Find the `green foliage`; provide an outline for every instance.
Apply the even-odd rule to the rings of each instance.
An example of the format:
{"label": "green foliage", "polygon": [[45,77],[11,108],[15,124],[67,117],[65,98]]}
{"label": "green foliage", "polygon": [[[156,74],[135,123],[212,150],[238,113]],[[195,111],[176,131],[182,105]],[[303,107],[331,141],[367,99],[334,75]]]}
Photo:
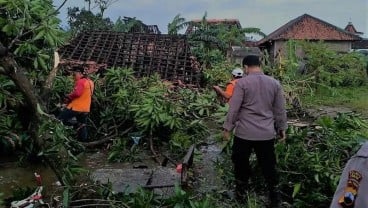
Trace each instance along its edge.
{"label": "green foliage", "polygon": [[[31,84],[37,87],[44,81],[45,74],[47,73],[52,61],[50,54],[53,54],[54,50],[62,44],[63,38],[61,37],[63,33],[59,28],[60,21],[56,18],[56,12],[50,0],[39,0],[31,1],[17,0],[11,1],[5,0],[0,2],[0,29],[0,38],[1,44],[8,48],[20,67],[27,69],[25,72]],[[0,125],[2,126],[0,142],[10,147],[9,149],[21,147],[26,154],[22,158],[26,158],[28,154],[34,154],[35,151],[33,143],[25,129],[28,128],[27,119],[25,115],[29,115],[29,112],[24,113],[24,111],[29,110],[25,104],[23,96],[20,93],[18,87],[11,82],[9,77],[0,76],[0,82],[2,86],[0,95],[1,117]],[[34,93],[39,93],[41,90],[37,88]]]}
{"label": "green foliage", "polygon": [[[278,74],[274,74],[284,80],[288,79],[296,81],[309,80],[309,85],[315,88],[321,86],[337,87],[338,86],[359,86],[365,84],[367,80],[367,75],[364,68],[365,64],[363,56],[355,53],[343,53],[339,54],[329,48],[327,44],[323,42],[290,41],[287,44],[287,55],[283,61],[283,65],[278,70]],[[305,54],[305,60],[300,60],[300,58],[296,56],[296,52],[302,50]],[[302,74],[299,67],[302,61],[306,65],[306,69]]]}
{"label": "green foliage", "polygon": [[192,142],[190,135],[187,134],[187,133],[179,131],[172,133],[170,140],[170,148],[173,152],[177,152],[178,151],[187,149],[191,146]]}
{"label": "green foliage", "polygon": [[120,16],[115,23],[113,27],[113,30],[119,32],[128,32],[126,33],[133,32],[140,32],[144,33],[144,23],[140,20],[136,19],[136,17],[131,18],[127,17],[125,17],[123,21]]}
{"label": "green foliage", "polygon": [[219,62],[221,63],[216,63],[212,65],[212,67],[207,69],[203,71],[206,85],[209,87],[211,87],[215,85],[219,85],[220,86],[225,87],[226,85],[232,78],[231,72],[236,66],[230,63],[226,62]]}
{"label": "green foliage", "polygon": [[139,146],[136,144],[131,145],[131,147],[129,147],[130,144],[128,139],[126,138],[122,138],[118,139],[114,139],[111,148],[109,152],[108,160],[112,162],[134,162],[139,161],[138,153],[140,152]]}
{"label": "green foliage", "polygon": [[[106,71],[104,78],[95,77],[95,88],[90,118],[96,128],[94,133],[105,136],[120,135],[131,125],[132,115],[128,110],[130,105],[138,101],[135,94],[138,89],[138,81],[134,78],[132,69],[129,69],[113,68]],[[98,135],[93,136],[98,138]]]}
{"label": "green foliage", "polygon": [[3,200],[3,193],[0,192],[0,205],[3,205],[4,201]]}
{"label": "green foliage", "polygon": [[308,43],[302,42],[301,45],[307,56],[308,73],[313,74],[317,83],[324,83],[329,86],[335,87],[336,86],[359,86],[367,82],[367,75],[365,71],[363,57],[355,53],[339,54],[329,49],[327,45],[323,43]]}
{"label": "green foliage", "polygon": [[190,208],[209,208],[213,207],[213,205],[208,198],[206,198],[201,201],[189,201],[190,205]]}
{"label": "green foliage", "polygon": [[61,109],[61,105],[66,94],[72,91],[73,85],[74,80],[70,77],[64,76],[56,76],[54,80],[52,91],[47,101],[48,107],[49,112],[56,114],[58,114]]}
{"label": "green foliage", "polygon": [[[151,190],[147,190],[141,187],[138,187],[135,192],[117,193],[119,194],[113,193],[111,183],[105,185],[94,185],[85,187],[71,188],[65,189],[63,198],[67,200],[62,204],[65,206],[74,205],[72,206],[78,205],[73,201],[78,201],[83,202],[83,199],[86,199],[82,206],[86,206],[93,200],[85,198],[91,197],[91,194],[96,198],[96,201],[103,201],[110,204],[111,207],[151,208],[158,207],[166,207],[189,208],[207,208],[214,207],[213,200],[209,195],[201,198],[193,197],[187,192],[178,186],[175,186],[174,193],[175,194],[166,196],[160,195]],[[93,194],[91,193],[89,193],[93,190]]]}
{"label": "green foliage", "polygon": [[218,106],[214,105],[216,100],[215,94],[211,88],[210,92],[209,90],[204,91],[202,95],[195,98],[197,99],[193,101],[189,104],[188,109],[192,114],[193,116],[197,118],[206,117],[210,117],[212,113],[216,108]]}
{"label": "green foliage", "polygon": [[38,70],[46,70],[50,65],[51,59],[50,54],[53,54],[53,50],[62,44],[62,32],[59,28],[60,20],[56,18],[56,13],[50,0],[37,0],[33,1],[15,0],[5,0],[0,2],[1,13],[0,14],[0,39],[2,44],[13,52],[19,62],[24,66],[32,66]]}
{"label": "green foliage", "polygon": [[43,147],[50,147],[39,150],[38,156],[42,157],[51,158],[58,158],[59,152],[66,152],[65,157],[66,156],[65,160],[58,160],[53,162],[57,164],[57,167],[63,168],[64,175],[62,176],[63,184],[68,186],[72,185],[75,181],[75,176],[81,173],[84,173],[85,171],[78,163],[78,155],[84,151],[84,147],[71,136],[73,131],[70,127],[65,126],[60,122],[58,122],[51,118],[42,120],[38,132],[38,136],[46,138],[47,143],[43,144]]}
{"label": "green foliage", "polygon": [[83,9],[85,8],[79,9],[78,7],[74,7],[72,8],[68,8],[68,16],[69,20],[68,21],[72,35],[73,36],[82,32],[93,30],[111,30],[113,27],[113,22],[108,18],[104,18],[102,14],[101,13],[95,14],[88,10]]}
{"label": "green foliage", "polygon": [[69,207],[70,201],[70,188],[68,187],[64,189],[63,194],[63,200],[62,204],[63,202],[63,207]]}
{"label": "green foliage", "polygon": [[297,127],[290,126],[288,130],[288,139],[286,144],[277,143],[276,148],[277,158],[279,167],[282,172],[281,179],[282,188],[285,193],[290,193],[294,198],[293,206],[298,207],[307,207],[319,205],[318,207],[328,207],[339,180],[340,174],[346,162],[358,149],[361,142],[368,138],[368,134],[361,131],[367,128],[368,123],[356,115],[350,114],[340,114],[334,119],[327,117],[321,117],[317,122],[318,126],[313,129],[301,129]]}
{"label": "green foliage", "polygon": [[[204,69],[212,68],[212,64],[220,63],[225,61],[226,55],[230,56],[229,54],[231,51],[231,47],[235,45],[240,46],[245,40],[246,34],[255,34],[260,36],[265,37],[265,34],[261,32],[259,28],[240,28],[236,25],[218,24],[212,24],[207,21],[207,11],[202,18],[201,22],[190,22],[188,23],[184,22],[185,26],[190,25],[194,28],[192,32],[188,35],[189,42],[191,46],[192,53],[200,60]],[[168,25],[173,26],[178,23],[174,23],[174,25]],[[178,16],[174,18],[179,18]]]}
{"label": "green foliage", "polygon": [[[224,182],[229,189],[231,189],[234,180],[234,176],[232,164],[230,161],[231,161],[231,153],[229,152],[225,152],[225,154],[223,154],[224,160],[218,160],[218,159],[214,162],[214,166],[216,171],[216,173]],[[233,145],[229,145],[230,147]]]}
{"label": "green foliage", "polygon": [[[158,75],[154,75],[137,79],[131,69],[113,69],[106,70],[103,78],[95,77],[95,90],[90,119],[96,129],[90,133],[92,137],[104,137],[121,138],[114,142],[109,157],[110,161],[130,161],[138,159],[135,153],[139,150],[139,146],[135,146],[132,150],[128,145],[128,141],[121,136],[132,131],[140,131],[143,137],[148,136],[159,137],[159,141],[172,138],[171,147],[175,149],[177,153],[186,151],[186,147],[190,144],[195,143],[208,135],[208,129],[203,123],[203,119],[211,117],[211,115],[217,108],[215,93],[212,91],[200,91],[187,88],[174,87],[171,83],[162,81]],[[57,83],[58,88],[62,88],[64,82],[62,78]],[[179,151],[179,144],[186,144]]]}
{"label": "green foliage", "polygon": [[[326,42],[315,42],[299,41],[289,40],[286,45],[286,53],[280,64],[276,66],[265,61],[263,61],[263,67],[267,73],[281,80],[285,93],[287,104],[295,109],[301,107],[301,99],[302,101],[305,95],[312,99],[319,91],[329,90],[328,97],[336,97],[336,94],[333,94],[334,88],[349,87],[354,87],[365,86],[367,83],[367,76],[365,68],[366,61],[362,55],[354,53],[337,53],[329,48]],[[300,56],[302,50],[305,58],[298,57]],[[269,57],[266,52],[266,58]]]}
{"label": "green foliage", "polygon": [[153,86],[150,86],[147,90],[142,92],[138,95],[140,100],[140,104],[133,104],[130,109],[134,114],[135,120],[138,126],[144,131],[150,134],[152,134],[154,130],[161,126],[165,127],[169,127],[171,129],[178,129],[182,128],[183,121],[180,117],[175,115],[180,114],[180,109],[176,108],[175,107],[174,103],[170,102],[166,97],[168,92],[168,87],[161,83],[157,83]]}
{"label": "green foliage", "polygon": [[189,197],[190,197],[188,193],[182,189],[177,185],[175,187],[175,191],[174,195],[167,200],[164,202],[166,202],[165,204],[170,207],[184,208],[185,207],[189,204]]}
{"label": "green foliage", "polygon": [[[215,100],[214,94],[210,94],[205,92],[201,93],[188,89],[183,88],[171,89],[171,86],[157,80],[146,84],[147,88],[136,96],[139,100],[139,104],[134,104],[130,106],[130,110],[134,113],[134,118],[138,126],[145,132],[149,134],[153,133],[153,130],[159,127],[166,127],[173,131],[187,129],[191,128],[195,124],[199,124],[200,122],[195,120],[208,117],[215,108],[213,105],[214,98]],[[153,76],[151,79],[155,79]],[[143,79],[142,82],[146,82]]]}
{"label": "green foliage", "polygon": [[175,187],[174,194],[167,199],[163,201],[164,206],[168,207],[183,208],[209,208],[214,206],[211,199],[207,197],[203,197],[202,199],[197,199],[193,197],[186,191],[177,185]]}
{"label": "green foliage", "polygon": [[258,35],[262,37],[266,37],[266,35],[258,28],[240,28],[236,26],[232,26],[220,24],[220,25],[215,26],[220,29],[218,36],[221,40],[223,40],[228,47],[235,46],[239,46],[243,45],[246,35],[251,35],[253,34]]}
{"label": "green foliage", "polygon": [[368,89],[365,85],[360,87],[349,87],[327,88],[321,88],[315,91],[315,93],[307,95],[302,97],[303,103],[305,107],[314,108],[321,106],[335,106],[340,107],[338,106],[347,107],[354,111],[360,112],[366,116],[368,112],[366,110],[368,104]]}
{"label": "green foliage", "polygon": [[172,21],[168,25],[168,34],[173,35],[177,35],[179,31],[183,29],[188,26],[190,22],[188,22],[179,14],[177,14]]}
{"label": "green foliage", "polygon": [[252,194],[248,194],[247,196],[246,207],[249,208],[260,208],[264,207],[264,205],[261,201],[259,197],[256,196],[258,195]]}
{"label": "green foliage", "polygon": [[159,203],[155,197],[155,196],[154,192],[150,191],[147,191],[143,189],[138,189],[137,191],[129,196],[129,199],[127,203],[130,207],[135,208],[150,208],[155,205],[159,204]]}
{"label": "green foliage", "polygon": [[22,149],[26,151],[22,154],[23,158],[28,158],[31,152],[32,148],[31,142],[29,136],[23,130],[23,126],[19,117],[20,113],[19,112],[22,107],[23,103],[23,99],[20,93],[15,92],[16,88],[13,82],[0,75],[0,132],[0,150],[3,154],[12,153],[16,150]]}

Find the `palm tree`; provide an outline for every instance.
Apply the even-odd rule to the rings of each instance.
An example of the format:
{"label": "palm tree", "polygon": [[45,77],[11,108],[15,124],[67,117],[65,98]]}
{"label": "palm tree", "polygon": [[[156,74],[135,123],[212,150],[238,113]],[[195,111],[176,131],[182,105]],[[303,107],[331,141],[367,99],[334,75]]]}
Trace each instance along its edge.
{"label": "palm tree", "polygon": [[246,39],[246,34],[256,34],[265,37],[265,34],[257,28],[241,28],[237,26],[230,25],[218,23],[214,24],[209,24],[207,20],[207,13],[206,11],[200,22],[190,22],[190,27],[195,28],[188,34],[188,38],[194,52],[197,57],[201,58],[202,62],[205,66],[209,65],[210,59],[211,59],[210,55],[212,50],[218,50],[229,58],[231,58],[232,50],[232,46],[237,45],[242,45]]}
{"label": "palm tree", "polygon": [[226,51],[227,49],[227,57],[231,59],[231,48],[236,45],[241,47],[246,39],[246,35],[249,34],[255,34],[263,37],[267,36],[258,28],[240,28],[233,26],[229,27],[225,27],[224,25],[220,27],[219,39],[221,39],[227,46]]}
{"label": "palm tree", "polygon": [[255,34],[263,37],[267,36],[262,32],[261,32],[259,28],[240,28],[233,26],[229,29],[226,27],[222,27],[220,32],[219,37],[220,38],[226,42],[229,47],[236,45],[241,45],[246,39],[247,34]]}
{"label": "palm tree", "polygon": [[180,13],[179,15],[178,13],[174,18],[171,23],[168,24],[168,34],[173,35],[177,35],[179,31],[183,29],[189,25],[189,21],[188,23],[185,18],[181,17]]}
{"label": "palm tree", "polygon": [[191,22],[191,27],[194,28],[192,32],[188,34],[189,43],[191,44],[193,53],[200,59],[205,69],[210,66],[211,59],[213,59],[211,52],[215,50],[224,51],[227,49],[225,42],[221,39],[219,35],[221,32],[222,28],[217,25],[210,25],[207,20],[207,13],[206,11],[200,22]]}

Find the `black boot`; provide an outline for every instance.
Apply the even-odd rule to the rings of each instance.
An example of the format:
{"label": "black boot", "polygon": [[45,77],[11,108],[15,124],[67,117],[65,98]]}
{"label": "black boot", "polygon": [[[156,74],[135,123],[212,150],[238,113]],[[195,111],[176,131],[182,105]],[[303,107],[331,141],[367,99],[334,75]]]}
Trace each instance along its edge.
{"label": "black boot", "polygon": [[270,190],[269,193],[269,201],[270,199],[269,207],[272,208],[280,208],[281,206],[281,199],[280,194],[278,190],[274,189],[275,190]]}
{"label": "black boot", "polygon": [[235,186],[235,198],[237,201],[241,203],[245,203],[247,199],[248,184],[245,182],[240,181],[236,181]]}

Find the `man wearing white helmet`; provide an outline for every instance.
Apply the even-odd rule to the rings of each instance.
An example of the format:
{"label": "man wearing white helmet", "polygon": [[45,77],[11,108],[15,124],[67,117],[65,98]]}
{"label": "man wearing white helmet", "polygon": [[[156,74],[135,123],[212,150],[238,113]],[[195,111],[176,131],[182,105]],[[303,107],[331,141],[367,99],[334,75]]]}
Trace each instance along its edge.
{"label": "man wearing white helmet", "polygon": [[219,86],[215,86],[213,87],[216,92],[223,97],[226,102],[230,102],[229,101],[232,96],[234,89],[235,85],[238,80],[239,79],[243,77],[243,70],[239,68],[236,68],[232,70],[233,79],[228,83],[227,83],[225,91],[220,88]]}

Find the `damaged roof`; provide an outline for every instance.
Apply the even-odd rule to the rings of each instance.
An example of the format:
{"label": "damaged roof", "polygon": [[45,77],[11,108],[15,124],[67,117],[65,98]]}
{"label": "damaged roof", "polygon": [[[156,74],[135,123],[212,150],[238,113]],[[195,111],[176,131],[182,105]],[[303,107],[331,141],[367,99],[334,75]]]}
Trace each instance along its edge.
{"label": "damaged roof", "polygon": [[326,40],[349,41],[353,41],[360,40],[360,37],[350,32],[344,30],[331,24],[308,14],[304,14],[290,21],[273,32],[266,37],[260,40],[258,44],[259,45],[271,40],[287,40],[291,39],[308,40]]}
{"label": "damaged roof", "polygon": [[177,36],[161,34],[131,33],[127,33],[110,31],[93,31],[82,33],[58,50],[61,62],[78,62],[83,63],[89,61],[93,61],[99,64],[107,65],[107,68],[118,67],[133,69],[137,77],[149,76],[154,73],[158,73],[162,79],[173,81],[181,81],[186,84],[198,84],[200,71],[198,64],[191,54],[190,48],[187,42],[186,36]]}

